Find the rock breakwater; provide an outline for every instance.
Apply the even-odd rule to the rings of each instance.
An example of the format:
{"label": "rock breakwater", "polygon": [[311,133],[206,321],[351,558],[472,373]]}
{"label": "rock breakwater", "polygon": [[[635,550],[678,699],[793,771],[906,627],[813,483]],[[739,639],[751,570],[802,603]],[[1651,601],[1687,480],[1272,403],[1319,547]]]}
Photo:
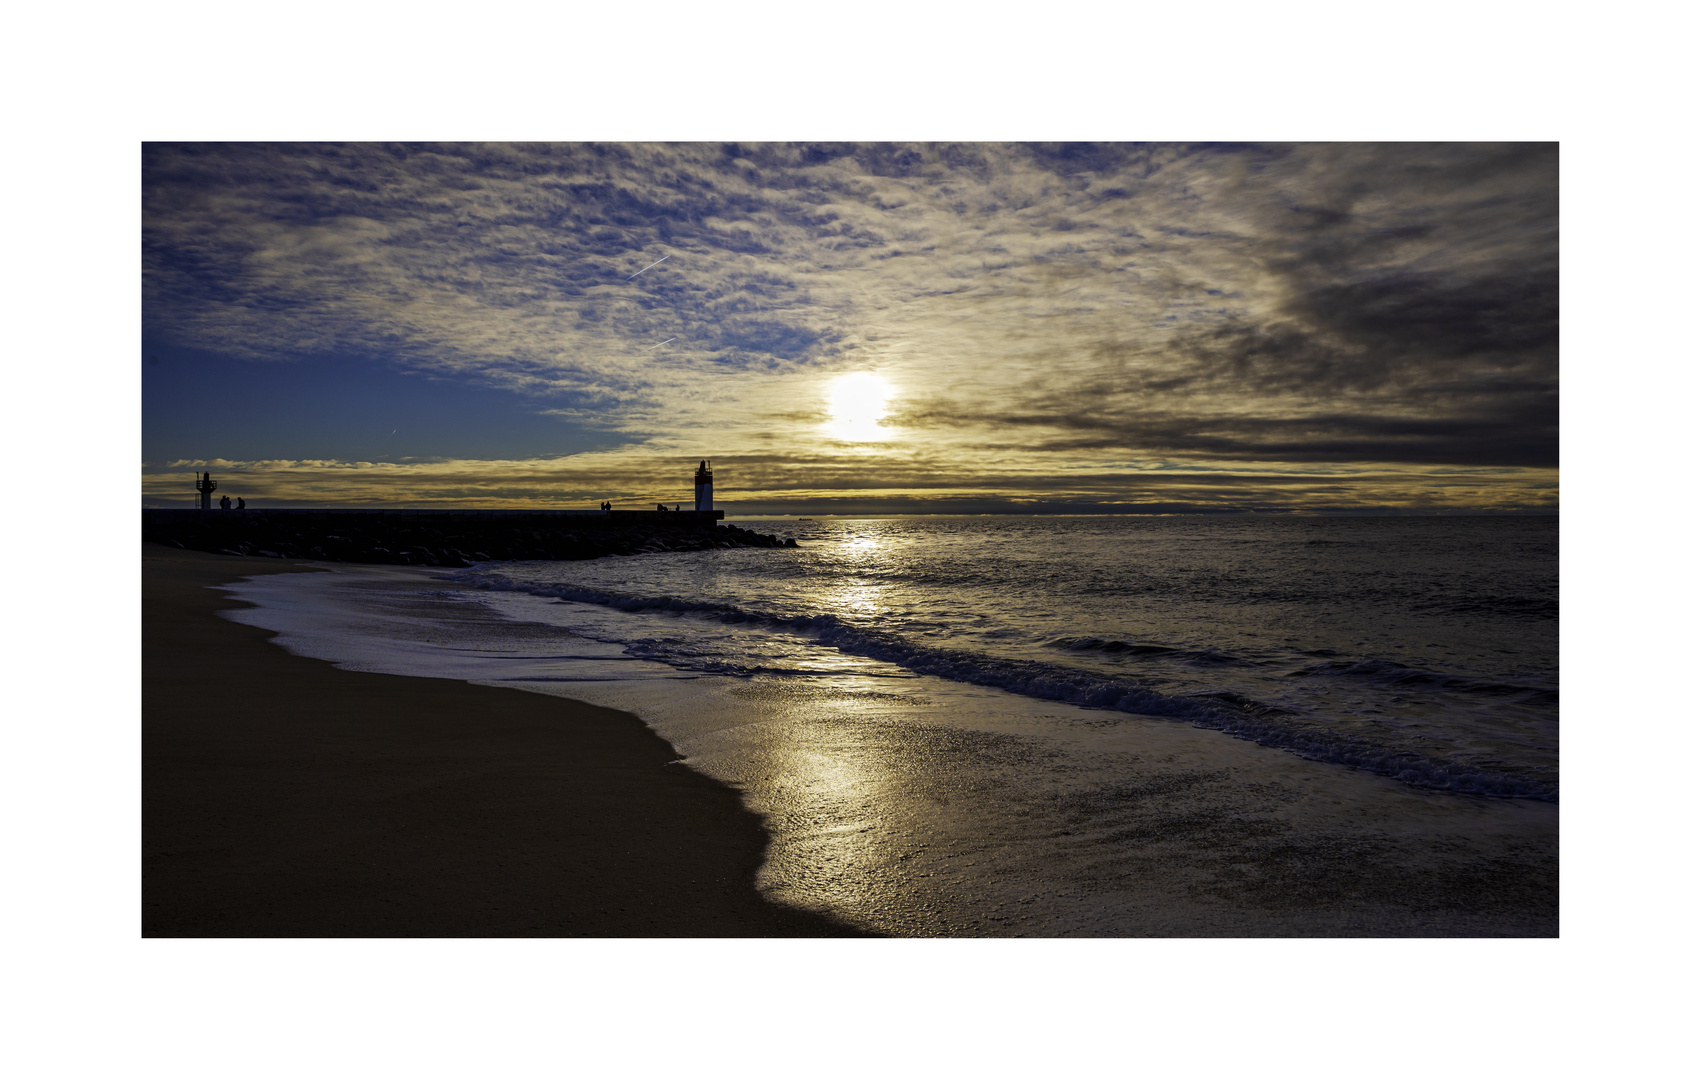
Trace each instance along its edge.
{"label": "rock breakwater", "polygon": [[475,562],[521,560],[572,560],[723,548],[796,548],[796,542],[730,525],[673,520],[658,512],[653,522],[613,521],[595,516],[503,519],[404,517],[347,513],[331,516],[284,515],[251,510],[175,516],[172,520],[151,520],[144,514],[143,539],[187,549],[237,555],[377,564],[467,567]]}

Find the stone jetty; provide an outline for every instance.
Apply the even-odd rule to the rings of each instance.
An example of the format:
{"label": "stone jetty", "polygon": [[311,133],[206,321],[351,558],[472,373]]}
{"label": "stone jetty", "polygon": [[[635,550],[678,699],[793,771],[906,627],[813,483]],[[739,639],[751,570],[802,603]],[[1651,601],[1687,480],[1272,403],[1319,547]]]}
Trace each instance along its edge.
{"label": "stone jetty", "polygon": [[143,510],[143,539],[187,549],[236,555],[377,564],[465,567],[475,562],[515,560],[578,560],[604,557],[731,548],[796,548],[796,542],[718,522],[721,512],[615,511],[611,512],[278,510],[245,509],[241,511]]}

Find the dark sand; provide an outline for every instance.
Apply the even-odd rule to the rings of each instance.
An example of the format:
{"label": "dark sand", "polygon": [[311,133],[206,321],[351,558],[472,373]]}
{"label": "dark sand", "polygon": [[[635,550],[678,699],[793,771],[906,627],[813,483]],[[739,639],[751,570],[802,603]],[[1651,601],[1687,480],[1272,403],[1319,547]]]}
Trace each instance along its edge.
{"label": "dark sand", "polygon": [[192,937],[563,936],[803,937],[857,934],[829,919],[766,902],[752,884],[769,838],[735,791],[676,764],[674,749],[630,714],[551,697],[446,680],[347,672],[270,644],[271,633],[214,614],[239,603],[208,587],[250,574],[304,571],[288,561],[203,554],[143,545],[143,935]]}

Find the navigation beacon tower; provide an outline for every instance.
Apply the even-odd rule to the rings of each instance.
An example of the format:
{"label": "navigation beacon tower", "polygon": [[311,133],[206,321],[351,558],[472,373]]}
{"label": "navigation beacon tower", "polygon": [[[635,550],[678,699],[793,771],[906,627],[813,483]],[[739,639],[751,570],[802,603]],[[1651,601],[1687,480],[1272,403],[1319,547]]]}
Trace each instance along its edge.
{"label": "navigation beacon tower", "polygon": [[707,511],[712,510],[712,472],[706,459],[701,461],[695,476],[695,503],[694,510],[699,511]]}
{"label": "navigation beacon tower", "polygon": [[201,496],[200,510],[211,511],[211,494],[218,486],[216,481],[212,480],[209,472],[200,474],[195,485]]}

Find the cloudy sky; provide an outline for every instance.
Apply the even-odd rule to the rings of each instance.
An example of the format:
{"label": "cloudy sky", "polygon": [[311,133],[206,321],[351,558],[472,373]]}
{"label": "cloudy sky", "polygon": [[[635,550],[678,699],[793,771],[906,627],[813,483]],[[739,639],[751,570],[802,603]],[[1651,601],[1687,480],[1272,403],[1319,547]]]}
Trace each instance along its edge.
{"label": "cloudy sky", "polygon": [[734,513],[1269,510],[1556,510],[1558,499],[1558,149],[1556,145],[714,144],[632,145],[147,144],[143,151],[143,505],[190,505],[194,469],[210,469],[253,505],[578,506],[689,502],[696,461],[714,459],[718,505]]}

